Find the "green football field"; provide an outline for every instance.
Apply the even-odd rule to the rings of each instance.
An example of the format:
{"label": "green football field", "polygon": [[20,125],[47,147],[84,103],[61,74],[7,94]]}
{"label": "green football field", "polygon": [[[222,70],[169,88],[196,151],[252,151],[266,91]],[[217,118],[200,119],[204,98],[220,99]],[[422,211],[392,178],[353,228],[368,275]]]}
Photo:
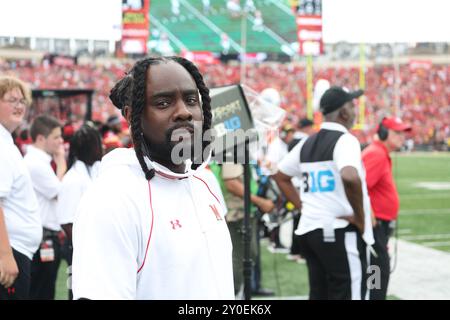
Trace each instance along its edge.
{"label": "green football field", "polygon": [[399,238],[421,244],[425,246],[444,251],[450,252],[450,154],[446,153],[436,154],[431,154],[423,153],[400,156],[393,159],[396,180],[400,196],[401,203],[399,221],[398,219],[399,229]]}
{"label": "green football field", "polygon": [[[417,243],[435,249],[450,252],[450,153],[412,153],[393,155],[393,161],[394,175],[400,196],[401,206],[398,224],[399,228],[398,233],[399,238]],[[304,297],[308,295],[308,285],[306,265],[287,260],[285,254],[272,254],[267,249],[267,242],[261,242],[262,259],[263,287],[274,289],[278,297]],[[61,267],[57,285],[57,299],[67,299],[66,283],[67,277],[65,271],[67,266],[64,262]]]}

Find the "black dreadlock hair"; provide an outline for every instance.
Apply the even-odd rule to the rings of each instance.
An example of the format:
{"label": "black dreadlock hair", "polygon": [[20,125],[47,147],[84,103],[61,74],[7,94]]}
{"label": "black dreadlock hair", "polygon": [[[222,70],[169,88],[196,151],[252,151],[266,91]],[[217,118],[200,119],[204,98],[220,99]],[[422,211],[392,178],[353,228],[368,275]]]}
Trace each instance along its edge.
{"label": "black dreadlock hair", "polygon": [[96,161],[100,161],[102,157],[102,143],[99,131],[92,126],[85,124],[81,128],[75,132],[70,141],[70,147],[68,159],[68,169],[70,169],[74,163],[78,160],[82,161],[85,165],[89,166],[93,165]]}
{"label": "black dreadlock hair", "polygon": [[[149,66],[159,64],[163,62],[173,61],[184,67],[190,74],[193,78],[199,91],[202,102],[203,124],[203,133],[210,129],[212,120],[211,105],[211,99],[209,95],[209,90],[204,82],[203,77],[196,66],[190,61],[181,57],[171,56],[167,57],[150,57],[137,61],[129,73],[125,77],[118,81],[111,91],[110,96],[112,103],[124,113],[125,106],[131,107],[131,117],[130,122],[132,138],[136,155],[147,180],[150,180],[155,174],[154,169],[149,169],[144,159],[144,155],[148,155],[147,149],[148,143],[144,140],[141,123],[141,118],[145,105],[145,94],[147,71]],[[209,145],[210,141],[203,141],[203,145],[202,156],[205,150]],[[195,169],[201,164],[193,164],[191,168]]]}

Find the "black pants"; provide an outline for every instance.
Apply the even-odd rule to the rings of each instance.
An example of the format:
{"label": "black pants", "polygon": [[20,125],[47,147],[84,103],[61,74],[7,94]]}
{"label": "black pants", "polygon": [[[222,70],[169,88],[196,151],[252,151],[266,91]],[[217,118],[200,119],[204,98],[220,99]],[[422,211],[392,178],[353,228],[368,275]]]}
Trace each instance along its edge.
{"label": "black pants", "polygon": [[12,286],[8,290],[0,284],[0,300],[22,300],[29,299],[30,285],[30,272],[31,260],[26,256],[13,249],[13,255],[19,270],[18,276]]}
{"label": "black pants", "polygon": [[358,230],[352,224],[344,228],[335,230],[335,242],[324,242],[323,229],[317,229],[300,236],[299,241],[300,254],[305,258],[307,264],[310,289],[310,300],[338,300],[365,299],[367,290],[367,263],[366,246]]}
{"label": "black pants", "polygon": [[377,219],[377,226],[373,229],[375,242],[373,246],[374,249],[377,254],[377,257],[371,255],[371,266],[378,266],[380,273],[380,277],[379,286],[374,286],[370,291],[370,300],[385,300],[386,298],[388,285],[390,274],[390,259],[388,251],[388,243],[389,239],[392,234],[393,228],[391,225],[391,221]]}
{"label": "black pants", "polygon": [[61,247],[57,232],[44,229],[44,233],[43,242],[50,240],[52,241],[54,252],[54,260],[47,262],[41,262],[40,248],[35,254],[31,265],[31,283],[30,298],[40,300],[53,300],[55,297],[55,291],[57,276],[61,259]]}

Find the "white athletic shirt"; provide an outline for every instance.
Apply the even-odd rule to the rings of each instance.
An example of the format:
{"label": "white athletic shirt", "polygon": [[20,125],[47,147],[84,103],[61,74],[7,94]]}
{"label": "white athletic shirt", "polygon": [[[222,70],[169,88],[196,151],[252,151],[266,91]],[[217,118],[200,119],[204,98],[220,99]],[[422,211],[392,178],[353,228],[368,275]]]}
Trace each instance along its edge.
{"label": "white athletic shirt", "polygon": [[31,260],[39,245],[42,239],[42,224],[38,209],[38,204],[30,176],[24,161],[18,149],[14,144],[11,134],[0,124],[0,199],[5,218],[6,227],[11,247],[17,251],[25,255]]}
{"label": "white athletic shirt", "polygon": [[282,139],[277,136],[269,145],[267,150],[267,154],[265,158],[267,162],[269,168],[267,169],[269,170],[268,175],[271,175],[276,173],[278,168],[278,165],[283,158],[288,154],[288,146]]}
{"label": "white athletic shirt", "polygon": [[51,167],[51,163],[52,157],[44,151],[35,147],[30,145],[24,158],[32,180],[34,189],[38,200],[43,227],[55,231],[60,231],[61,229],[57,216],[57,197],[61,186],[61,182]]}
{"label": "white athletic shirt", "polygon": [[[361,180],[363,192],[363,201],[365,217],[365,231],[363,237],[367,244],[373,244],[373,238],[370,214],[370,202],[366,185],[364,168],[362,162],[360,146],[356,137],[349,133],[345,127],[337,123],[324,122],[319,132],[306,139],[301,140],[282,161],[279,165],[279,170],[289,176],[302,178],[303,186],[300,190],[302,204],[301,217],[296,233],[301,235],[316,229],[336,229],[346,227],[349,223],[345,220],[337,218],[343,216],[353,216],[353,210],[347,198],[340,174],[341,169],[347,166],[355,167]],[[307,143],[308,148],[304,148]]]}
{"label": "white athletic shirt", "polygon": [[133,150],[120,148],[109,153],[102,159],[99,176],[85,193],[78,208],[73,231],[73,253],[72,278],[74,298],[107,299],[234,299],[231,240],[224,217],[224,209],[217,183],[209,183],[215,178],[211,172],[202,166],[185,174],[176,174],[156,163],[146,161],[158,171],[148,183]]}
{"label": "white athletic shirt", "polygon": [[57,214],[58,220],[61,225],[66,224],[73,223],[76,211],[83,194],[97,176],[98,174],[98,167],[101,162],[97,162],[90,166],[85,165],[81,160],[77,160],[64,176],[58,196]]}

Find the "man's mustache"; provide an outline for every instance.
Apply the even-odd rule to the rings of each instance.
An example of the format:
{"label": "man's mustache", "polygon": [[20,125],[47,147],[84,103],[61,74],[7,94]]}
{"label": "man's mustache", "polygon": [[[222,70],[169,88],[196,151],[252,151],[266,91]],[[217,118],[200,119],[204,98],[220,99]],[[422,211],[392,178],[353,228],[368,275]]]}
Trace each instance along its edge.
{"label": "man's mustache", "polygon": [[166,139],[168,142],[172,141],[172,138],[173,132],[179,129],[184,129],[190,132],[194,132],[195,128],[193,124],[188,122],[186,123],[181,123],[177,124],[170,128],[166,131]]}

